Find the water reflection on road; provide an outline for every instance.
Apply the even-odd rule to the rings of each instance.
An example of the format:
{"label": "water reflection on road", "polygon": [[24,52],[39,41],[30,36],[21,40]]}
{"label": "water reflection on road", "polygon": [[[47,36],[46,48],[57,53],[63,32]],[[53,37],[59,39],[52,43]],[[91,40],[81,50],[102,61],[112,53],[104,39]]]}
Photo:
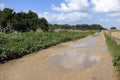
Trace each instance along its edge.
{"label": "water reflection on road", "polygon": [[[99,60],[100,56],[99,58],[99,53],[96,52],[100,52],[100,51],[96,51],[95,53],[94,48],[97,47],[98,42],[100,46],[101,41],[100,43],[99,40],[97,40],[96,36],[99,36],[99,34],[94,34],[96,35],[91,36],[90,35],[87,39],[80,42],[78,42],[68,45],[65,51],[63,52],[65,53],[55,55],[50,57],[48,60],[49,65],[51,66],[48,66],[54,69],[56,67],[60,69],[75,71],[80,71],[91,67],[96,64],[101,60]],[[102,53],[102,50],[106,51],[105,50],[104,46],[103,48],[102,46],[101,51]]]}
{"label": "water reflection on road", "polygon": [[92,67],[92,65],[94,65],[99,62],[99,57],[95,56],[90,53],[86,52],[81,52],[79,53],[75,51],[74,52],[68,53],[63,54],[59,55],[52,56],[49,60],[50,65],[53,67],[59,67],[61,69],[62,68],[68,70],[73,70],[71,71],[78,70],[76,71],[81,70]]}

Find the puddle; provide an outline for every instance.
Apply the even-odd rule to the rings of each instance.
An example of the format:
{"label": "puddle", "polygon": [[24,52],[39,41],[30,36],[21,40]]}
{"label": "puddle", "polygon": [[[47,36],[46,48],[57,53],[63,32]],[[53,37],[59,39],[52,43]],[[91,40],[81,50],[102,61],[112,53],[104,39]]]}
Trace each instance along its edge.
{"label": "puddle", "polygon": [[96,47],[96,44],[97,40],[90,37],[88,37],[88,39],[83,41],[79,43],[75,43],[70,45],[70,47],[77,48],[92,48]]}
{"label": "puddle", "polygon": [[107,53],[107,49],[106,48],[102,48],[100,49],[102,53]]}
{"label": "puddle", "polygon": [[92,68],[91,67],[99,62],[99,57],[87,52],[83,52],[79,53],[74,51],[72,52],[62,54],[56,55],[53,56],[48,59],[49,66],[54,69],[56,67],[60,69],[63,69],[71,71],[79,71],[84,70],[88,68]]}
{"label": "puddle", "polygon": [[78,44],[74,44],[70,45],[70,47],[77,48],[92,48],[96,47],[96,44],[83,43],[76,43]]}
{"label": "puddle", "polygon": [[[74,43],[67,46],[70,47],[70,50],[68,50],[62,54],[58,54],[50,57],[48,60],[49,65],[51,69],[59,68],[60,69],[64,69],[69,71],[73,70],[74,71],[78,71],[85,70],[89,68],[90,68],[98,63],[99,63],[99,56],[96,55],[99,53],[94,53],[86,51],[81,51],[84,50],[86,48],[94,48],[92,49],[96,48],[98,42],[100,44],[99,40],[94,37],[99,36],[99,34],[95,34],[95,35],[87,37],[87,39],[83,41]],[[106,51],[104,48],[101,48],[101,51],[102,53]],[[82,49],[79,49],[80,48]]]}
{"label": "puddle", "polygon": [[91,37],[96,37],[101,35],[98,33],[93,34]]}

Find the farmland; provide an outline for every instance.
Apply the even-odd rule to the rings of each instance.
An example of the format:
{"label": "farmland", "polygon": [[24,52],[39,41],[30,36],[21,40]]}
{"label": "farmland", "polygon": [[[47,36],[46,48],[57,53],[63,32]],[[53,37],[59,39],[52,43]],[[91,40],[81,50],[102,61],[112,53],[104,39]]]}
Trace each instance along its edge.
{"label": "farmland", "polygon": [[112,36],[118,38],[120,38],[120,31],[114,31],[116,32],[112,32]]}
{"label": "farmland", "polygon": [[2,33],[0,33],[0,62],[2,62],[8,60],[15,59],[21,57],[22,57],[22,56],[35,51],[46,48],[48,47],[59,43],[68,41],[80,38],[82,38],[89,35],[90,34],[95,33],[93,32],[69,32],[64,31],[60,32],[55,32],[57,33],[51,32],[34,32],[18,33],[19,34],[12,33],[8,34]]}
{"label": "farmland", "polygon": [[120,31],[113,31],[115,32],[111,32],[111,37],[115,39],[118,44],[120,44]]}
{"label": "farmland", "polygon": [[119,73],[120,71],[120,45],[118,44],[119,42],[120,36],[120,32],[112,32],[111,35],[111,37],[107,35],[109,34],[105,34],[106,38],[106,41],[110,51],[112,53],[113,59],[113,65],[118,67]]}

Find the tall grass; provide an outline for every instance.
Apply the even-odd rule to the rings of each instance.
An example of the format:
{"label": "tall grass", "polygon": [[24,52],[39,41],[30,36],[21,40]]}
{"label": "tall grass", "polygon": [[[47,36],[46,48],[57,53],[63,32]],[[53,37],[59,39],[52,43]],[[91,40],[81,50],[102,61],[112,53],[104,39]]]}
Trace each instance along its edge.
{"label": "tall grass", "polygon": [[119,73],[120,71],[120,45],[118,45],[116,41],[111,38],[105,33],[106,41],[110,51],[112,53],[113,57],[113,65],[118,67]]}
{"label": "tall grass", "polygon": [[35,51],[46,48],[48,47],[59,43],[68,41],[80,38],[82,38],[89,35],[89,34],[93,34],[95,32],[68,32],[64,31],[62,32],[58,32],[54,33],[50,32],[32,32],[22,33],[16,34],[12,33],[10,34],[0,33],[0,62],[3,62],[9,60],[18,58],[23,56],[24,55],[28,54]]}

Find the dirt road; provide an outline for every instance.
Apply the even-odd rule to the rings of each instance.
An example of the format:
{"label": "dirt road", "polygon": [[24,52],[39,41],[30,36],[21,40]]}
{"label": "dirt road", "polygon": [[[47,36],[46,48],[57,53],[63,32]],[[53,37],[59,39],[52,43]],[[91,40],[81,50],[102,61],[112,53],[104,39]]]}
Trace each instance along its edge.
{"label": "dirt road", "polygon": [[112,65],[112,58],[108,50],[106,45],[105,40],[103,33],[96,33],[95,35],[87,37],[83,39],[78,40],[60,44],[50,48],[40,51],[37,52],[33,54],[31,54],[19,59],[10,61],[4,64],[0,64],[0,80],[117,80],[115,74],[114,69]]}

